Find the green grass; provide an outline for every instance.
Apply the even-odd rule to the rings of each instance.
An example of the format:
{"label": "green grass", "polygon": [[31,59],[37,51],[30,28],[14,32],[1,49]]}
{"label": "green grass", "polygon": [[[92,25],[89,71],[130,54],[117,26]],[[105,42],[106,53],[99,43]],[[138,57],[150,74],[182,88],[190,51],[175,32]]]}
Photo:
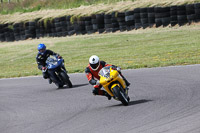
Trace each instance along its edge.
{"label": "green grass", "polygon": [[143,30],[134,30],[130,32],[126,32],[110,34],[77,36],[57,38],[47,38],[15,42],[8,42],[0,43],[0,78],[16,77],[25,76],[35,75],[39,75],[42,73],[37,68],[35,57],[37,53],[37,45],[40,43],[45,43],[49,49],[50,49],[61,54],[65,60],[65,64],[67,69],[70,73],[79,72],[84,72],[85,67],[88,65],[88,60],[90,56],[94,54],[99,56],[101,60],[105,60],[107,63],[114,64],[119,66],[123,69],[128,69],[157,67],[177,65],[198,64],[200,63],[200,40],[199,36],[200,32],[200,28],[199,25],[193,25],[189,26],[168,28],[154,28]]}

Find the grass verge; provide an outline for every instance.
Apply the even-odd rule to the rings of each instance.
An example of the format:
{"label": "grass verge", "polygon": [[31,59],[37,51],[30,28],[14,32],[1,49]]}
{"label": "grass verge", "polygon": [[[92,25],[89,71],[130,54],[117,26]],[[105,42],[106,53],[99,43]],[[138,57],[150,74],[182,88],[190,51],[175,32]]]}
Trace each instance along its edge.
{"label": "grass verge", "polygon": [[65,60],[66,69],[71,73],[80,72],[84,72],[85,67],[87,66],[89,57],[94,54],[99,56],[101,60],[105,60],[107,63],[114,64],[119,66],[123,69],[132,69],[149,67],[157,67],[177,65],[198,64],[200,63],[200,40],[199,36],[200,32],[200,28],[199,25],[192,25],[188,26],[178,27],[154,28],[134,30],[129,32],[123,32],[107,34],[99,34],[79,36],[66,37],[58,38],[46,38],[31,40],[15,42],[8,42],[0,43],[0,78],[4,78],[26,76],[35,75],[39,75],[42,73],[37,68],[35,57],[37,53],[37,45],[40,43],[45,43],[47,46],[47,48],[61,54]]}

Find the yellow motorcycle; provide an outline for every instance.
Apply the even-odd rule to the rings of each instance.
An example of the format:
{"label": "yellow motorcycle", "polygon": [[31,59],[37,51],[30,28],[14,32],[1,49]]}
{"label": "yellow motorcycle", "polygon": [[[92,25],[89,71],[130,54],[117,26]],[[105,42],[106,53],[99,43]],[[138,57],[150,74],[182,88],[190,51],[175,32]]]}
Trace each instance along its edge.
{"label": "yellow motorcycle", "polygon": [[128,104],[130,100],[129,96],[128,95],[128,89],[126,85],[124,80],[123,79],[120,75],[118,71],[112,66],[108,66],[103,68],[99,71],[100,81],[98,82],[102,85],[109,95],[113,97],[116,100],[121,101],[123,105],[128,105]]}

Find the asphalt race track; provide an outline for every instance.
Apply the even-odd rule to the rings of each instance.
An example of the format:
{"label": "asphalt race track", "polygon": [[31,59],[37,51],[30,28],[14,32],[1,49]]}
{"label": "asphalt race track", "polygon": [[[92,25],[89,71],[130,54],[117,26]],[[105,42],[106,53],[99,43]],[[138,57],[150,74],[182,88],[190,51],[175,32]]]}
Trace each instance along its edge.
{"label": "asphalt race track", "polygon": [[131,83],[129,94],[131,100],[129,106],[123,106],[120,102],[113,99],[109,101],[106,97],[100,96],[94,96],[91,92],[92,86],[88,84],[85,74],[70,74],[71,80],[74,86],[74,88],[57,89],[54,84],[49,85],[47,80],[45,80],[41,77],[30,77],[24,78],[2,79],[0,81],[0,133],[125,133],[193,133],[200,133],[200,65],[193,65],[189,66],[184,66],[170,67],[129,70],[122,71],[123,73]]}

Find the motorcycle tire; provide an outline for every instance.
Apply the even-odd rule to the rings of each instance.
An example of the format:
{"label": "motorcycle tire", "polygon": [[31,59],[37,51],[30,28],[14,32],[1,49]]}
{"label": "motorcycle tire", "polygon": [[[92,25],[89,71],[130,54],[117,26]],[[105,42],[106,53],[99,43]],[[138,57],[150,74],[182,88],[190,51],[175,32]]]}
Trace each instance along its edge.
{"label": "motorcycle tire", "polygon": [[70,80],[69,81],[69,76],[64,72],[60,72],[60,76],[61,76],[63,82],[70,88],[72,88],[73,85],[72,84]]}
{"label": "motorcycle tire", "polygon": [[121,101],[123,105],[127,106],[129,102],[130,101],[126,98],[125,94],[126,95],[125,93],[121,91],[121,89],[117,86],[116,85],[113,89],[113,92],[116,97]]}

